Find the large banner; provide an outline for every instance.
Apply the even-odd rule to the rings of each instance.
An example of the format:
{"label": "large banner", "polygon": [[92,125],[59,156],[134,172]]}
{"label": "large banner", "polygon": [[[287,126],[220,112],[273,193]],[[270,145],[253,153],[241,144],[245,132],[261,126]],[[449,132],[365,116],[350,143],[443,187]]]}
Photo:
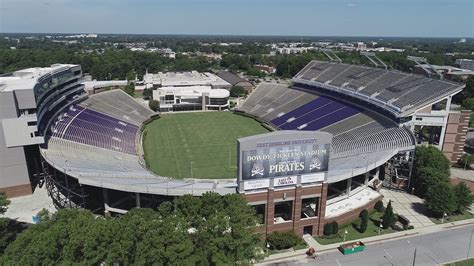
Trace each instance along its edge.
{"label": "large banner", "polygon": [[[248,180],[271,178],[279,178],[276,185],[283,184],[296,183],[296,175],[301,175],[313,173],[324,172],[328,171],[329,154],[331,139],[331,135],[323,132],[295,131],[280,131],[239,139],[239,176],[243,181]],[[283,179],[280,177],[288,177]]]}

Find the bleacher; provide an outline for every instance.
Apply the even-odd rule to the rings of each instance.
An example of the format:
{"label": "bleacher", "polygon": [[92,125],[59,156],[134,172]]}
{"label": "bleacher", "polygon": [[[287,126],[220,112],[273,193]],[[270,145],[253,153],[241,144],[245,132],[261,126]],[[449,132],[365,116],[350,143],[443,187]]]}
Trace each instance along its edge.
{"label": "bleacher", "polygon": [[93,95],[79,104],[73,105],[51,123],[52,125],[46,138],[47,142],[40,150],[43,158],[52,166],[68,175],[75,177],[82,184],[121,190],[177,196],[186,194],[201,195],[206,192],[213,191],[220,194],[235,193],[236,181],[205,181],[172,180],[166,177],[158,176],[148,171],[140,162],[136,149],[140,125],[153,113],[120,90],[115,90]]}
{"label": "bleacher", "polygon": [[83,107],[97,111],[108,115],[116,118],[120,120],[140,126],[142,122],[149,118],[154,113],[146,107],[140,104],[136,101],[131,101],[129,96],[121,90],[118,89],[116,90],[107,91],[94,95],[86,100],[80,104]]}
{"label": "bleacher", "polygon": [[[256,88],[255,94],[250,95],[244,104],[245,108],[241,109],[270,123],[282,130],[324,131],[333,134],[333,141],[331,159],[350,157],[365,156],[372,152],[380,152],[390,155],[393,151],[411,148],[414,144],[414,138],[408,129],[401,127],[390,119],[359,106],[349,104],[345,101],[320,94],[313,90],[304,92],[297,87],[286,87],[275,84],[264,84]],[[266,97],[267,101],[270,95],[274,97],[272,102],[265,102],[267,108],[271,106],[270,112],[262,112],[262,106],[255,108],[261,100],[252,97]],[[355,71],[351,71],[351,75],[356,75]],[[285,97],[291,95],[292,97]]]}
{"label": "bleacher", "polygon": [[84,144],[106,149],[118,151],[130,154],[136,154],[135,147],[135,140],[138,129],[137,126],[117,119],[113,117],[76,105],[71,107],[66,113],[64,117],[55,125],[52,131],[52,136]]}
{"label": "bleacher", "polygon": [[343,93],[350,97],[360,97],[361,94],[365,100],[384,108],[398,116],[405,116],[419,108],[431,103],[435,102],[443,97],[454,94],[462,90],[462,85],[449,81],[433,79],[426,77],[397,71],[338,63],[318,61],[312,61],[295,76],[293,81],[297,83],[307,84],[321,87]]}
{"label": "bleacher", "polygon": [[299,107],[288,113],[271,121],[275,125],[284,130],[293,130],[297,129],[308,130],[316,130],[335,123],[358,113],[359,110],[350,106],[344,105],[343,103],[335,101],[325,97],[320,97],[304,105]]}

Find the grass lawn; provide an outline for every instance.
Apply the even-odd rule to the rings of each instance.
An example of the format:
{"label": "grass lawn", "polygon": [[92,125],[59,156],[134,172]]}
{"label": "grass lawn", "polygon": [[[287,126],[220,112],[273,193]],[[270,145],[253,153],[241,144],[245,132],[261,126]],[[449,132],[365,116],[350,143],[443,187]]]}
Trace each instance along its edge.
{"label": "grass lawn", "polygon": [[[361,233],[355,228],[359,226],[359,219],[352,223],[340,226],[338,235],[334,236],[326,237],[323,236],[319,237],[315,237],[315,240],[319,243],[323,245],[331,244],[341,242],[343,242],[343,235],[345,230],[347,230],[346,241],[359,240],[359,239],[379,235],[379,222],[384,213],[379,213],[375,212],[369,216],[369,220],[367,230],[363,233]],[[397,231],[390,228],[387,229],[382,229],[380,234],[387,234],[397,232]]]}
{"label": "grass lawn", "polygon": [[464,260],[451,263],[447,264],[443,264],[446,266],[467,266],[474,265],[474,258],[472,258],[470,259]]}
{"label": "grass lawn", "polygon": [[159,118],[147,125],[144,132],[144,146],[145,156],[149,169],[160,175],[179,179],[191,177],[205,179],[235,178],[237,174],[237,147],[236,140],[241,137],[269,132],[260,123],[250,118],[234,114],[230,112],[190,112],[188,113],[164,114]]}
{"label": "grass lawn", "polygon": [[[470,219],[474,218],[474,214],[472,214],[469,212],[466,211],[462,214],[460,214],[448,216],[446,217],[448,218],[444,219],[444,223],[454,222],[457,221],[463,220]],[[442,220],[437,218],[429,218],[436,224],[441,224],[442,222]]]}

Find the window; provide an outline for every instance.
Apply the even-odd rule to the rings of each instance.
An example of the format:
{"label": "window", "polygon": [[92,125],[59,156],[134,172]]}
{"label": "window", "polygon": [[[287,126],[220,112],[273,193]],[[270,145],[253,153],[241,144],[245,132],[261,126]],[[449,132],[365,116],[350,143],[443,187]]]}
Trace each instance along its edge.
{"label": "window", "polygon": [[361,174],[363,175],[357,175],[359,176],[352,177],[351,186],[351,190],[354,190],[359,187],[365,185],[365,174]]}
{"label": "window", "polygon": [[275,203],[274,218],[274,223],[280,223],[290,221],[292,220],[292,213],[293,201],[283,201],[285,202],[281,202]]}
{"label": "window", "polygon": [[332,199],[337,197],[342,196],[347,194],[347,180],[343,180],[338,182],[329,184],[328,187],[327,199]]}
{"label": "window", "polygon": [[266,206],[265,204],[259,204],[257,205],[251,205],[251,206],[255,211],[258,219],[258,223],[261,224],[265,224],[265,220]]}
{"label": "window", "polygon": [[29,126],[36,126],[37,125],[37,121],[28,121],[27,124]]}
{"label": "window", "polygon": [[314,197],[310,198],[302,199],[301,208],[301,217],[299,218],[303,219],[307,218],[316,217],[318,212],[319,197]]}

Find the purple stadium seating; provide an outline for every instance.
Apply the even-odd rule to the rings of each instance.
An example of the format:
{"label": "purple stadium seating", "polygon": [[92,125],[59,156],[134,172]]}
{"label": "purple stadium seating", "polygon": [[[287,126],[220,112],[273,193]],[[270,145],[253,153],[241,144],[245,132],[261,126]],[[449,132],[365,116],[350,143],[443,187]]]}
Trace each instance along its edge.
{"label": "purple stadium seating", "polygon": [[60,122],[55,125],[55,130],[53,130],[53,136],[80,143],[94,146],[106,149],[132,154],[136,154],[135,143],[135,139],[138,127],[128,123],[89,109],[78,106],[74,106],[75,110],[68,109],[66,116]]}
{"label": "purple stadium seating", "polygon": [[[360,112],[357,108],[351,107],[343,103],[324,97],[319,97],[319,98],[293,110],[284,115],[273,120],[271,122],[283,130],[295,130],[299,127],[306,124],[306,126],[301,130],[317,130],[354,115]],[[291,118],[293,118],[291,122],[286,122]]]}
{"label": "purple stadium seating", "polygon": [[297,117],[306,113],[314,109],[325,105],[331,102],[332,101],[327,98],[323,97],[320,97],[316,99],[295,109],[292,111],[283,115],[283,116],[276,118],[275,119],[271,121],[274,125],[278,126],[284,123],[289,119],[292,117]]}

